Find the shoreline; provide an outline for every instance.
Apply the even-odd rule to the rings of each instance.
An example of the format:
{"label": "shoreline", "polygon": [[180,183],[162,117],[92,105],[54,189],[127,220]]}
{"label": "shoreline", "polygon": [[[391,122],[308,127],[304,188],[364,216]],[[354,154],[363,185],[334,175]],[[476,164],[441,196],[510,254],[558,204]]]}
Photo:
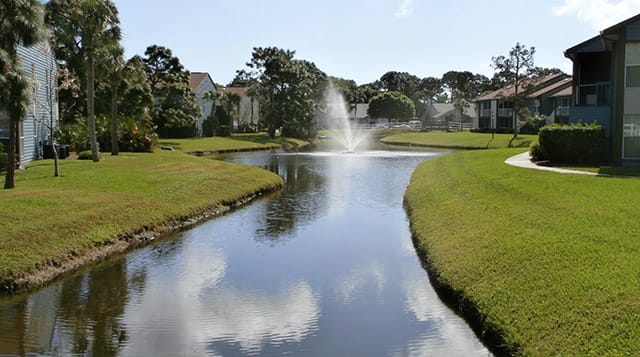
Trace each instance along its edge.
{"label": "shoreline", "polygon": [[156,240],[182,231],[197,225],[205,221],[222,215],[234,209],[245,205],[255,199],[282,189],[282,184],[273,187],[260,189],[252,193],[242,196],[231,202],[224,202],[219,206],[210,205],[190,214],[185,214],[155,225],[142,227],[134,231],[121,233],[103,244],[88,249],[87,253],[81,256],[76,255],[71,252],[64,256],[50,259],[42,268],[19,277],[5,279],[0,282],[0,294],[7,295],[16,295],[43,286],[88,266],[144,246]]}
{"label": "shoreline", "polygon": [[413,210],[405,199],[404,205],[410,224],[411,237],[413,246],[421,265],[426,272],[429,280],[439,298],[457,314],[463,318],[471,328],[474,333],[493,355],[498,356],[509,356],[517,354],[519,350],[518,346],[509,346],[502,330],[496,325],[487,323],[485,317],[481,312],[477,304],[468,296],[461,291],[456,289],[444,279],[432,261],[428,249],[420,245],[420,238],[414,229],[413,220]]}

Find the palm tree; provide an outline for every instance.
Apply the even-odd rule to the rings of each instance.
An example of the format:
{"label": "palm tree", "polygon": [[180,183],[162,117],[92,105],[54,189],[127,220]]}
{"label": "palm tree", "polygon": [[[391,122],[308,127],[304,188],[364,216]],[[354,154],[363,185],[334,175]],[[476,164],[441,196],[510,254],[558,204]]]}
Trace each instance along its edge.
{"label": "palm tree", "polygon": [[0,4],[0,109],[5,110],[9,116],[9,125],[8,166],[4,189],[10,189],[15,187],[15,177],[16,157],[18,142],[19,123],[25,115],[29,100],[28,85],[21,70],[17,52],[18,45],[30,46],[39,41],[43,33],[43,18],[44,12],[41,3],[37,0],[2,0]]}
{"label": "palm tree", "polygon": [[47,3],[48,21],[53,26],[59,50],[63,48],[73,48],[78,51],[86,62],[87,109],[89,133],[93,162],[99,161],[96,134],[94,102],[95,94],[95,67],[96,57],[102,53],[99,51],[119,43],[121,35],[119,25],[118,12],[116,6],[109,0],[51,0]]}

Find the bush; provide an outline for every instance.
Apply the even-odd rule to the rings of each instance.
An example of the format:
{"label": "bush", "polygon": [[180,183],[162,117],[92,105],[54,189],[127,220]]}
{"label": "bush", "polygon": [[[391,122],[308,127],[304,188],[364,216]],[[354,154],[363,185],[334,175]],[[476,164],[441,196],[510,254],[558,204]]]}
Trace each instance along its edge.
{"label": "bush", "polygon": [[522,124],[520,128],[520,133],[525,134],[537,134],[542,127],[546,125],[546,118],[543,116],[537,116],[535,117],[531,117]]}
{"label": "bush", "polygon": [[[120,117],[118,124],[118,130],[119,134],[118,143],[119,150],[125,152],[151,152],[157,143],[158,136],[150,123],[129,117]],[[70,145],[70,150],[76,152],[86,151],[90,149],[90,144],[88,136],[88,131],[86,121],[79,124],[64,125],[57,131],[56,136],[58,143]],[[111,122],[109,117],[102,115],[96,116],[96,133],[99,149],[110,151],[111,145]]]}
{"label": "bush", "polygon": [[4,171],[7,169],[8,161],[8,155],[4,150],[4,146],[2,142],[0,142],[0,171]]}
{"label": "bush", "polygon": [[225,125],[220,125],[216,130],[216,136],[230,136],[231,132],[229,126]]}
{"label": "bush", "polygon": [[86,150],[78,153],[78,160],[92,160],[92,151],[90,150]]}
{"label": "bush", "polygon": [[604,158],[604,128],[596,124],[583,125],[579,123],[570,125],[558,125],[556,124],[542,127],[539,132],[539,145],[534,145],[531,149],[531,154],[534,160],[539,161],[547,161],[558,164],[598,164],[602,162]]}

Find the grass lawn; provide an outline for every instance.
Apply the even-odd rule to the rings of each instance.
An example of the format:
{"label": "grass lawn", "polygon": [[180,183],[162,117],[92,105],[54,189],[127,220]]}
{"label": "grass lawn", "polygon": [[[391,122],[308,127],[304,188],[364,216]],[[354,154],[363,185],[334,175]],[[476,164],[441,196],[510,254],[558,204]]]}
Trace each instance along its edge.
{"label": "grass lawn", "polygon": [[277,148],[293,148],[305,145],[307,142],[297,139],[282,137],[271,138],[265,133],[259,133],[255,134],[234,134],[228,137],[210,137],[198,138],[176,139],[160,139],[158,144],[172,146],[176,149],[189,153],[196,152],[242,151],[247,150]]}
{"label": "grass lawn", "polygon": [[519,153],[523,149],[502,149],[486,151],[461,152],[426,161],[414,173],[405,197],[418,250],[423,260],[436,274],[436,281],[452,288],[458,304],[477,309],[483,330],[500,335],[506,351],[517,355],[633,355],[640,351],[640,208],[640,179],[560,174],[512,167],[502,163],[507,157]]}
{"label": "grass lawn", "polygon": [[434,132],[416,132],[406,133],[388,136],[382,139],[382,143],[392,145],[405,145],[431,147],[449,148],[458,149],[479,149],[496,148],[519,147],[527,148],[537,139],[537,135],[531,135],[519,134],[517,138],[511,142],[513,135],[508,134],[473,133],[468,131],[456,132],[432,131]]}
{"label": "grass lawn", "polygon": [[150,154],[137,154],[121,153],[118,157],[105,156],[101,162],[61,160],[61,177],[53,178],[53,160],[33,161],[25,172],[17,172],[16,189],[0,191],[0,226],[2,230],[0,237],[0,278],[0,289],[7,289],[7,284],[24,275],[64,262],[70,257],[81,256],[110,241],[117,235],[162,225],[166,221],[184,218],[201,213],[205,210],[219,207],[260,191],[277,189],[283,182],[279,176],[261,169],[191,156],[179,151],[163,151]]}

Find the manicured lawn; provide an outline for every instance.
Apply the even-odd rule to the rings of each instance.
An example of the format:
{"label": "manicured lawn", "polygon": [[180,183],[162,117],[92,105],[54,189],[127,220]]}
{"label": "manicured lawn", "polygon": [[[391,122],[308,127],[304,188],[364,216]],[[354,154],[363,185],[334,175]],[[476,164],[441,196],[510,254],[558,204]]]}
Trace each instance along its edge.
{"label": "manicured lawn", "polygon": [[281,147],[288,148],[292,148],[304,145],[307,143],[301,140],[283,137],[270,138],[266,133],[258,133],[256,134],[235,134],[229,137],[213,137],[199,138],[177,139],[160,139],[158,144],[171,146],[176,149],[188,152],[207,152],[230,151],[237,151],[257,149],[279,148]]}
{"label": "manicured lawn", "polygon": [[523,149],[502,149],[485,151],[461,152],[426,161],[415,170],[405,197],[410,214],[417,247],[424,261],[429,261],[440,282],[450,287],[478,310],[484,328],[500,334],[508,352],[520,355],[635,355],[640,349],[640,198],[640,183],[638,179],[568,175],[512,167],[502,163],[507,157],[519,153]]}
{"label": "manicured lawn", "polygon": [[435,131],[431,132],[414,132],[388,136],[381,140],[383,143],[391,145],[405,145],[461,149],[479,149],[496,148],[519,147],[527,148],[537,139],[537,135],[528,135],[520,134],[516,139],[512,141],[513,135],[509,134],[472,133],[467,131],[459,132],[452,132]]}
{"label": "manicured lawn", "polygon": [[279,176],[261,169],[191,156],[179,151],[164,151],[151,154],[122,154],[118,157],[106,156],[100,162],[61,160],[61,177],[53,178],[53,160],[44,160],[31,163],[26,171],[18,173],[14,190],[0,190],[0,226],[2,230],[0,237],[0,282],[6,282],[21,276],[60,262],[71,256],[82,256],[95,247],[106,243],[119,234],[153,227],[169,220],[192,216],[212,207],[218,207],[259,191],[275,189],[283,183]]}

